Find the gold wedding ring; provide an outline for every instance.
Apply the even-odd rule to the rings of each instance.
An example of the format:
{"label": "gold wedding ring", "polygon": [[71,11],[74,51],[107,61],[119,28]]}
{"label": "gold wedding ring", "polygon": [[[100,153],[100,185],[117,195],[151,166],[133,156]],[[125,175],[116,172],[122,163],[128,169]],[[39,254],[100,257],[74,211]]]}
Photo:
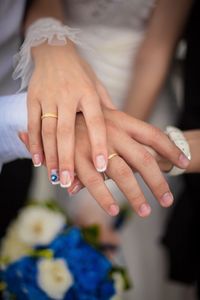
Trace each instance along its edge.
{"label": "gold wedding ring", "polygon": [[116,156],[118,156],[118,154],[117,153],[113,153],[108,156],[108,160],[110,160]]}
{"label": "gold wedding ring", "polygon": [[51,113],[46,113],[41,116],[41,120],[43,120],[45,118],[54,118],[58,119],[58,115]]}

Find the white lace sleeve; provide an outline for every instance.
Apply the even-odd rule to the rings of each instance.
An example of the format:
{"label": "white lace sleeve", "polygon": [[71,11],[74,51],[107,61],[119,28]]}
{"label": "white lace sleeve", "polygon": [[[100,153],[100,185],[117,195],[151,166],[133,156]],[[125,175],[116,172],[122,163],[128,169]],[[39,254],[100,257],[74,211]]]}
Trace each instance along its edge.
{"label": "white lace sleeve", "polygon": [[0,96],[0,171],[1,173],[1,168],[4,163],[20,158],[31,158],[31,156],[24,145],[21,141],[18,136],[18,132],[23,131],[27,131],[27,121],[26,92],[21,94],[14,95],[8,96]]}
{"label": "white lace sleeve", "polygon": [[24,42],[21,47],[19,52],[14,57],[15,69],[13,73],[13,79],[17,79],[21,78],[21,86],[19,90],[20,91],[24,90],[27,87],[33,71],[34,64],[31,55],[31,48],[39,45],[46,42],[50,45],[55,45],[59,46],[67,44],[67,39],[71,40],[76,44],[85,47],[81,40],[80,35],[80,29],[74,29],[62,24],[59,20],[52,18],[43,18],[34,22],[28,29],[26,33]]}

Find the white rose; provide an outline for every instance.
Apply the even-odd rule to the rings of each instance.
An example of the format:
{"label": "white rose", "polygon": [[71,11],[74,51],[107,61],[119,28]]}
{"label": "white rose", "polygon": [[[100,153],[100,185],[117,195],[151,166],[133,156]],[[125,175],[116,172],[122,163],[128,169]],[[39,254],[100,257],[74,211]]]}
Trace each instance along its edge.
{"label": "white rose", "polygon": [[111,299],[112,300],[119,300],[123,299],[122,296],[123,296],[124,286],[124,281],[121,274],[119,273],[113,273],[112,276],[114,281],[114,285],[116,293]]}
{"label": "white rose", "polygon": [[1,257],[8,257],[9,261],[9,262],[13,262],[28,254],[31,249],[27,244],[21,241],[18,235],[18,228],[17,223],[15,220],[9,227],[7,231],[6,235],[3,239],[1,243],[1,247],[0,254]]}
{"label": "white rose", "polygon": [[26,243],[31,246],[40,245],[45,245],[51,242],[55,237],[61,230],[66,222],[65,216],[61,213],[52,211],[47,208],[38,206],[31,206],[22,210],[18,218],[18,234],[22,241]]}
{"label": "white rose", "polygon": [[66,263],[63,259],[41,259],[38,264],[38,284],[43,291],[50,297],[54,299],[63,299],[63,298],[65,294],[72,285],[73,283],[73,279],[71,274]]}

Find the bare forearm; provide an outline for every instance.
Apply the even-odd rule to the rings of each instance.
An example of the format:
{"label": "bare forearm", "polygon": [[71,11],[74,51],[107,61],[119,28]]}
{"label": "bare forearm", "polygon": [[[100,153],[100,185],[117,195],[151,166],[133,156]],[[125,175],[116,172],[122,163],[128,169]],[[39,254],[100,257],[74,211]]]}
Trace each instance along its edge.
{"label": "bare forearm", "polygon": [[182,31],[191,7],[192,0],[180,0],[176,1],[170,0],[160,0],[152,15],[146,35],[137,54],[135,65],[134,76],[129,93],[126,107],[126,111],[130,113],[134,116],[145,120],[149,115],[163,84],[169,69],[171,62],[171,58]]}

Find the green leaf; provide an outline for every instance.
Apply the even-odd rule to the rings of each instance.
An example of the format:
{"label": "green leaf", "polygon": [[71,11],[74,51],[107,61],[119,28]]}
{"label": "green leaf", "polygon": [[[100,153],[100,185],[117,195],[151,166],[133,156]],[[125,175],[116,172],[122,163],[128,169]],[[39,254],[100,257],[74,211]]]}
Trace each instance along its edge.
{"label": "green leaf", "polygon": [[100,231],[100,227],[98,225],[94,224],[94,225],[89,226],[81,229],[83,235],[85,240],[90,244],[94,246],[94,247],[98,247],[99,245]]}
{"label": "green leaf", "polygon": [[127,270],[125,268],[117,266],[113,266],[110,272],[110,274],[111,278],[113,274],[116,273],[120,273],[123,279],[124,283],[124,290],[127,290],[133,287],[133,285],[128,274]]}
{"label": "green leaf", "polygon": [[52,250],[48,249],[44,249],[40,250],[31,250],[29,253],[30,256],[37,258],[41,257],[49,259],[53,258],[54,254],[54,252]]}

